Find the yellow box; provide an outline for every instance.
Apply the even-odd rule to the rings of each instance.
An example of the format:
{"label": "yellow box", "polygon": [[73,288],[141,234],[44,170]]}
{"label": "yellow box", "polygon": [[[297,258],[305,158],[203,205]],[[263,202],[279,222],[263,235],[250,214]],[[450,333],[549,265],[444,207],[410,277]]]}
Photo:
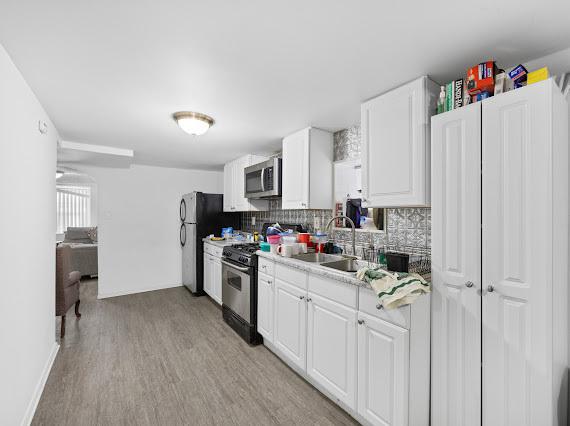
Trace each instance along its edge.
{"label": "yellow box", "polygon": [[528,85],[541,81],[545,80],[549,78],[549,72],[547,66],[529,73],[527,77],[527,85]]}

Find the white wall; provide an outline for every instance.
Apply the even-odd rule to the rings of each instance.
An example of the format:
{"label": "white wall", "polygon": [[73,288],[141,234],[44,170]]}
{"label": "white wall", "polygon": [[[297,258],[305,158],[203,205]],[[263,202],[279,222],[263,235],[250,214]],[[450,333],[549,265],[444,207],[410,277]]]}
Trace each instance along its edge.
{"label": "white wall", "polygon": [[179,243],[179,204],[181,195],[195,190],[211,193],[223,193],[223,172],[190,170],[135,165],[128,169],[121,169],[90,167],[85,166],[79,169],[95,179],[98,188],[99,292],[100,298],[133,293],[181,285],[181,251]]}
{"label": "white wall", "polygon": [[[0,44],[0,285],[2,292],[0,305],[0,425],[29,424],[58,347],[55,341],[55,184],[57,131],[2,46]],[[48,123],[48,132],[45,136],[38,132],[38,119]]]}

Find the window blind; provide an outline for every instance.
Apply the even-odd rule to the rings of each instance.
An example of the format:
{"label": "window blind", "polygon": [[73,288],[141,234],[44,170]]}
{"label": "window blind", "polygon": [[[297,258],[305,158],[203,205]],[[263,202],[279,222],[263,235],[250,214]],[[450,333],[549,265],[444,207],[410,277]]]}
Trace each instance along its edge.
{"label": "window blind", "polygon": [[57,233],[64,233],[69,226],[76,227],[82,227],[91,226],[91,188],[86,186],[56,185],[57,225]]}

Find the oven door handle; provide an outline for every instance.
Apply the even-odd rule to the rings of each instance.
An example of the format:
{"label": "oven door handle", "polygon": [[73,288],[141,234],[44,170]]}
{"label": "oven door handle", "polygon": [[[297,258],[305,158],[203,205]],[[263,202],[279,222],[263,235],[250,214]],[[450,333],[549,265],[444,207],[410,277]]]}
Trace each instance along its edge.
{"label": "oven door handle", "polygon": [[240,267],[232,263],[230,263],[224,260],[221,260],[221,263],[245,273],[247,273],[249,272],[249,268],[247,267]]}

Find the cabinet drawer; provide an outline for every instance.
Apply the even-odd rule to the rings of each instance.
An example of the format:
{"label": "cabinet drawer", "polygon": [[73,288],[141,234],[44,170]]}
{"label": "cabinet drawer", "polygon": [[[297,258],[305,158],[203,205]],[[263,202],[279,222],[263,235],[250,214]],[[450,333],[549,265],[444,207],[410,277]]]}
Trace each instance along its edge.
{"label": "cabinet drawer", "polygon": [[267,275],[272,276],[274,275],[274,265],[275,265],[274,261],[262,257],[258,257],[258,271]]}
{"label": "cabinet drawer", "polygon": [[379,299],[373,291],[369,289],[361,287],[359,290],[359,306],[358,310],[389,322],[396,325],[409,329],[410,327],[410,305],[405,306],[392,310],[378,309],[376,307],[379,303]]}
{"label": "cabinet drawer", "polygon": [[307,272],[294,268],[289,267],[279,263],[275,264],[275,276],[276,278],[303,289],[307,290]]}
{"label": "cabinet drawer", "polygon": [[215,246],[209,243],[204,243],[204,252],[209,254],[215,257],[220,258],[222,257],[222,253],[223,249],[224,248]]}
{"label": "cabinet drawer", "polygon": [[358,287],[328,278],[315,275],[309,273],[309,281],[308,286],[309,292],[319,295],[347,306],[355,309],[357,308],[358,294]]}

